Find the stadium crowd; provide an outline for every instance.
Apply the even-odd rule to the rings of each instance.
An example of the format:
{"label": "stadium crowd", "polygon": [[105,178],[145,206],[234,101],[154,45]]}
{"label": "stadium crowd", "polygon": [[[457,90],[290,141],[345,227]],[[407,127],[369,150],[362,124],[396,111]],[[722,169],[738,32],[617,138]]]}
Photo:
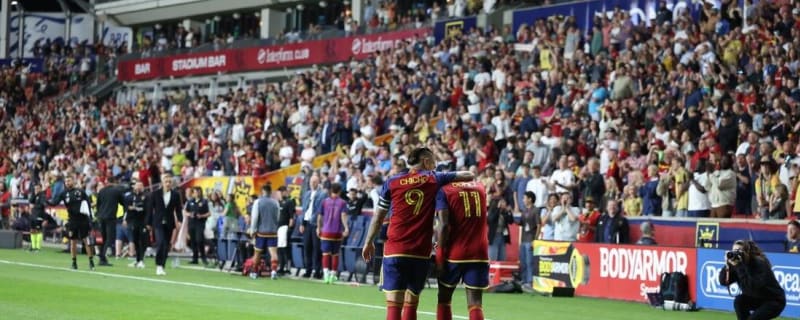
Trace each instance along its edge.
{"label": "stadium crowd", "polygon": [[[41,100],[28,104],[16,101],[16,71],[7,70],[2,94],[5,112],[0,127],[0,177],[0,206],[7,225],[10,199],[28,197],[37,182],[47,183],[52,199],[62,192],[64,176],[74,176],[90,195],[111,176],[121,181],[139,180],[146,186],[159,185],[162,172],[171,173],[182,181],[204,176],[259,175],[300,162],[307,168],[315,156],[342,149],[338,160],[317,169],[305,170],[307,180],[319,179],[324,187],[339,181],[354,204],[368,208],[384,179],[404,166],[406,154],[415,146],[425,145],[434,150],[443,170],[469,169],[488,187],[491,259],[506,260],[505,250],[514,218],[537,210],[541,231],[529,237],[573,241],[629,242],[625,216],[731,217],[736,216],[779,219],[800,215],[798,184],[800,113],[800,2],[777,5],[764,0],[744,11],[724,0],[719,8],[706,5],[696,21],[687,11],[677,15],[662,5],[650,27],[635,25],[625,10],[594,18],[594,28],[583,34],[572,17],[550,17],[532,22],[513,32],[511,28],[474,30],[436,44],[422,36],[363,61],[354,61],[297,74],[289,81],[235,90],[213,97],[187,91],[172,92],[156,102],[143,96],[119,105],[89,97],[65,101]],[[374,138],[387,132],[395,135],[386,145],[374,145]],[[536,195],[530,209],[524,200],[526,190]],[[306,183],[299,198],[307,200],[310,189]]]}

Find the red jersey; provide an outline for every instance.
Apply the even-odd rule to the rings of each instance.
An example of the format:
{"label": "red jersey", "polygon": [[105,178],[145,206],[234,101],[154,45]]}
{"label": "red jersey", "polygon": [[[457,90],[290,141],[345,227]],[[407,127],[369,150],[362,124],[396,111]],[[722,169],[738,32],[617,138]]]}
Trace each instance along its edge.
{"label": "red jersey", "polygon": [[588,213],[585,213],[579,216],[580,227],[577,239],[578,242],[595,242],[595,232],[601,215],[597,208]]}
{"label": "red jersey", "polygon": [[483,184],[476,181],[471,182],[456,182],[445,185],[437,194],[436,210],[448,210],[451,228],[448,248],[444,256],[447,261],[455,263],[489,262],[488,251],[488,232],[486,192]]}
{"label": "red jersey", "polygon": [[386,242],[384,249],[384,257],[401,256],[429,259],[432,253],[433,223],[435,212],[435,196],[442,185],[452,182],[455,178],[455,173],[442,173],[431,171],[411,171],[405,170],[385,181],[380,196],[378,207],[389,211],[390,216]]}

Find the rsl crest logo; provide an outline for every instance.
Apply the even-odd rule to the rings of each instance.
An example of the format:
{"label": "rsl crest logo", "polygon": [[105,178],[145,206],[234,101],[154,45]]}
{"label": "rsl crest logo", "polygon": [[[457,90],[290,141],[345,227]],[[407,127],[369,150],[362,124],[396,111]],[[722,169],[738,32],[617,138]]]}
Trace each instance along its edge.
{"label": "rsl crest logo", "polygon": [[719,244],[719,223],[711,222],[698,222],[696,228],[696,247],[701,248],[718,248]]}
{"label": "rsl crest logo", "polygon": [[463,19],[458,21],[453,21],[445,23],[445,38],[454,38],[459,36],[463,34],[464,32],[464,23]]}

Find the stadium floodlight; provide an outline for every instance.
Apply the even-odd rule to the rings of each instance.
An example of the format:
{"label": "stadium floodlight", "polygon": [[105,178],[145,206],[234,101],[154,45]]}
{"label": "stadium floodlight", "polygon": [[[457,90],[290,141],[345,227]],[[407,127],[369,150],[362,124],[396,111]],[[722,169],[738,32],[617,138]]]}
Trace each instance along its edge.
{"label": "stadium floodlight", "polygon": [[13,6],[17,6],[19,4],[18,1],[14,0],[12,0],[10,5]]}
{"label": "stadium floodlight", "polygon": [[303,4],[298,4],[296,7],[298,11],[303,11],[305,7]]}
{"label": "stadium floodlight", "polygon": [[321,8],[325,8],[327,5],[326,1],[321,1],[320,0],[319,5]]}

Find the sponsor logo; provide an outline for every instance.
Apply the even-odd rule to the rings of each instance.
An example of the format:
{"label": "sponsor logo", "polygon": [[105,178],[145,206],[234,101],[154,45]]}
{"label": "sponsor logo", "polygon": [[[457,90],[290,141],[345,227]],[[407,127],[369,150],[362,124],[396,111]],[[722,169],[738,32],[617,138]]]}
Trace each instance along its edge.
{"label": "sponsor logo", "polygon": [[135,69],[134,72],[135,75],[142,75],[149,74],[151,71],[151,67],[149,62],[144,62],[146,63],[136,63],[134,66]]}
{"label": "sponsor logo", "polygon": [[226,55],[215,55],[213,56],[181,59],[177,59],[172,62],[172,71],[187,71],[210,68],[221,68],[227,66],[227,59]]}
{"label": "sponsor logo", "polygon": [[701,281],[699,290],[704,296],[723,299],[733,300],[735,296],[740,294],[741,291],[737,284],[733,284],[729,287],[724,286],[719,283],[719,275],[726,263],[722,261],[706,261],[701,267],[700,281]]}
{"label": "sponsor logo", "polygon": [[269,64],[267,63],[275,64],[285,62],[289,62],[308,59],[310,58],[310,49],[306,48],[299,49],[295,50],[285,50],[282,48],[278,48],[277,50],[259,49],[257,56],[257,60],[259,64]]}
{"label": "sponsor logo", "polygon": [[546,277],[556,274],[570,275],[570,263],[566,262],[553,261],[553,259],[549,257],[542,257],[539,262],[539,276]]}
{"label": "sponsor logo", "polygon": [[659,281],[662,273],[680,271],[686,273],[688,262],[688,257],[686,253],[681,251],[629,248],[600,248],[600,276],[603,278],[611,278],[625,280],[654,281]]}
{"label": "sponsor logo", "polygon": [[366,38],[355,38],[352,43],[351,50],[354,55],[363,54],[369,54],[381,51],[392,49],[398,46],[401,42],[401,40],[397,39],[398,40],[384,39],[381,37],[377,37],[376,39],[371,41]]}
{"label": "sponsor logo", "polygon": [[785,290],[787,303],[789,305],[800,306],[800,267],[778,266],[773,266],[773,271],[780,286]]}

